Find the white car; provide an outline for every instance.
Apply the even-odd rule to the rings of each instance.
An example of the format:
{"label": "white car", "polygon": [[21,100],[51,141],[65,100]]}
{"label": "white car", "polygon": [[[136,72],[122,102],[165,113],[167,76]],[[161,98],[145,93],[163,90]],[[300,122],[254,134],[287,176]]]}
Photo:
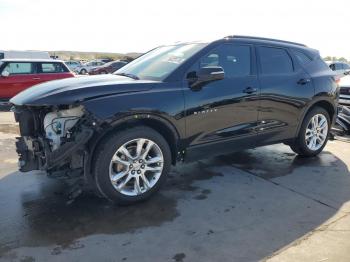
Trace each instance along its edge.
{"label": "white car", "polygon": [[98,66],[104,65],[105,63],[101,61],[95,60],[88,62],[77,67],[74,71],[79,74],[88,74],[91,70],[92,69]]}
{"label": "white car", "polygon": [[350,65],[344,62],[328,61],[326,61],[331,70],[335,71],[338,75],[348,75],[350,72]]}
{"label": "white car", "polygon": [[340,87],[340,91],[339,104],[344,105],[350,107],[350,76],[346,76],[342,78],[341,77],[339,85]]}
{"label": "white car", "polygon": [[70,70],[75,71],[77,68],[82,66],[81,62],[80,61],[70,60],[69,61],[65,61],[65,63],[69,68]]}

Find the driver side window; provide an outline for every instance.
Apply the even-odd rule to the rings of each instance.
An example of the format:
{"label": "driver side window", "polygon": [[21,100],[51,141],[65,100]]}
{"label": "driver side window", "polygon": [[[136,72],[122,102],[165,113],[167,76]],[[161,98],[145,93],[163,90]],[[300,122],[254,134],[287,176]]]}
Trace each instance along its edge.
{"label": "driver side window", "polygon": [[251,75],[251,47],[243,45],[223,44],[224,45],[219,46],[203,57],[199,61],[199,67],[201,68],[211,66],[219,66],[223,68],[225,73],[225,78],[239,77]]}

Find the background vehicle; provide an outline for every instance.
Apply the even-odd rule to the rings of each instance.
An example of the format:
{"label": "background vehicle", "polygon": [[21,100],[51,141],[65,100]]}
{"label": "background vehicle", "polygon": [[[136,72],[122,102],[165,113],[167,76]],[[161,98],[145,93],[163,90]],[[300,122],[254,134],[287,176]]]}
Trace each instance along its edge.
{"label": "background vehicle", "polygon": [[189,161],[248,148],[278,143],[288,144],[298,155],[315,156],[322,151],[327,142],[330,128],[335,118],[339,90],[334,74],[320,57],[319,52],[304,45],[280,40],[240,36],[231,36],[209,43],[199,42],[178,44],[156,48],[123,67],[113,74],[63,80],[45,84],[25,91],[11,99],[22,136],[17,143],[22,172],[38,169],[46,170],[49,176],[80,176],[100,194],[110,200],[122,203],[132,203],[146,199],[160,188],[171,166],[178,161]]}
{"label": "background vehicle", "polygon": [[101,59],[97,59],[95,60],[99,61],[106,63],[108,63],[114,60],[110,58],[103,58]]}
{"label": "background vehicle", "polygon": [[340,89],[339,104],[350,107],[350,76],[346,76],[342,78],[341,78],[339,83]]}
{"label": "background vehicle", "polygon": [[335,71],[337,74],[341,75],[345,75],[349,74],[350,70],[350,65],[346,63],[342,62],[327,62],[331,70]]}
{"label": "background vehicle", "polygon": [[93,61],[88,62],[77,67],[76,68],[74,71],[79,74],[88,74],[92,68],[94,68],[98,66],[101,66],[105,64],[104,62],[100,61],[93,60]]}
{"label": "background vehicle", "polygon": [[338,108],[338,112],[336,121],[334,126],[332,129],[332,134],[337,136],[337,138],[342,137],[344,137],[350,139],[350,107],[345,106],[341,106]]}
{"label": "background vehicle", "polygon": [[0,60],[3,59],[50,59],[49,53],[48,52],[40,51],[10,51],[0,50]]}
{"label": "background vehicle", "polygon": [[340,88],[339,101],[339,105],[337,117],[336,122],[333,128],[332,127],[332,132],[334,135],[343,137],[346,136],[350,136],[350,76],[345,76],[340,79],[339,84]]}
{"label": "background vehicle", "polygon": [[123,61],[114,61],[107,63],[101,66],[93,68],[90,70],[89,74],[93,75],[100,74],[105,74],[112,73],[119,69],[127,64],[127,62]]}
{"label": "background vehicle", "polygon": [[44,82],[52,80],[74,77],[74,74],[71,72],[69,70],[63,61],[55,60],[21,59],[4,59],[2,64],[0,66],[0,99],[5,101],[12,97],[18,93],[34,85]]}
{"label": "background vehicle", "polygon": [[71,60],[69,61],[65,61],[65,63],[71,71],[75,71],[78,67],[82,66],[82,65],[80,61]]}

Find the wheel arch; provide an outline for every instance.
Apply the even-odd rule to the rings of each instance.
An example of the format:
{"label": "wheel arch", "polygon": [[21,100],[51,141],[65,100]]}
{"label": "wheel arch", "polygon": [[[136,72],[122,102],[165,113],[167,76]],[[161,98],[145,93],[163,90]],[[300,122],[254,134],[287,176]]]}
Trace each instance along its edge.
{"label": "wheel arch", "polygon": [[84,169],[84,173],[92,178],[92,168],[96,149],[99,144],[106,138],[111,134],[118,131],[138,126],[146,126],[151,128],[160,133],[169,144],[170,150],[171,150],[172,164],[175,165],[177,160],[178,150],[178,142],[180,138],[179,132],[177,130],[169,121],[161,117],[153,115],[147,114],[138,114],[136,115],[122,118],[111,123],[108,126],[104,131],[100,132],[90,139],[88,159],[85,162]]}
{"label": "wheel arch", "polygon": [[320,99],[309,105],[304,111],[300,119],[297,130],[296,137],[299,133],[300,129],[305,117],[312,109],[316,107],[320,107],[324,109],[328,112],[331,122],[332,123],[333,123],[335,118],[336,112],[335,106],[329,101],[324,99]]}

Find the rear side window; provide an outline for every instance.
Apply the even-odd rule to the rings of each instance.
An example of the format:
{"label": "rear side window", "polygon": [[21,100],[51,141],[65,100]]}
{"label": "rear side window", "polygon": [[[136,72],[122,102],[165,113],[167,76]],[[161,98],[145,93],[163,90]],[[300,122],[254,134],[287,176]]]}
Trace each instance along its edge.
{"label": "rear side window", "polygon": [[312,59],[302,52],[300,51],[293,50],[293,52],[295,56],[299,62],[300,64],[305,65],[311,62],[312,60]]}
{"label": "rear side window", "polygon": [[10,75],[27,74],[33,74],[34,72],[34,68],[32,63],[24,62],[9,62],[4,69],[4,71],[6,71],[10,73]]}
{"label": "rear side window", "polygon": [[259,52],[260,62],[262,74],[286,74],[294,72],[293,65],[291,58],[287,52],[286,50],[278,48],[266,47],[260,47],[258,48]]}
{"label": "rear side window", "polygon": [[251,74],[251,54],[250,47],[242,45],[243,46],[237,45],[225,44],[216,48],[207,55],[201,58],[199,62],[200,62],[200,68],[211,66],[220,66],[224,69],[225,77],[232,77],[247,76]]}
{"label": "rear side window", "polygon": [[66,68],[60,63],[41,63],[41,68],[40,72],[43,73],[60,73],[67,72]]}

